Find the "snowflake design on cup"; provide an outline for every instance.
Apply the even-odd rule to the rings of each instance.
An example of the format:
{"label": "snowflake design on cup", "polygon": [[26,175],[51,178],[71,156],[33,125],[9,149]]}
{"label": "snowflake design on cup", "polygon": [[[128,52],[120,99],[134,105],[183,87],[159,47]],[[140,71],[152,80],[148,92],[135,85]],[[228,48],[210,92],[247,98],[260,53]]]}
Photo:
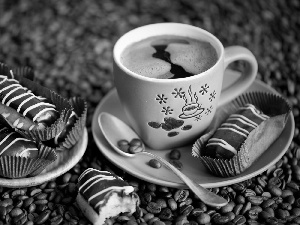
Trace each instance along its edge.
{"label": "snowflake design on cup", "polygon": [[216,96],[216,91],[215,90],[211,93],[210,94],[209,101],[212,102],[214,98],[215,100]]}
{"label": "snowflake design on cup", "polygon": [[213,108],[212,104],[210,107],[206,109],[205,114],[208,115],[211,113],[212,113]]}
{"label": "snowflake design on cup", "polygon": [[172,114],[173,110],[174,109],[171,109],[168,105],[167,107],[163,107],[162,111],[160,112],[162,112],[166,115]]}
{"label": "snowflake design on cup", "polygon": [[166,103],[168,98],[164,96],[166,95],[162,94],[160,95],[158,94],[155,100],[156,100],[161,104]]}
{"label": "snowflake design on cup", "polygon": [[209,86],[206,84],[203,86],[201,86],[201,88],[199,92],[202,96],[203,95],[207,93],[208,93]]}
{"label": "snowflake design on cup", "polygon": [[177,89],[176,87],[174,90],[175,91],[171,93],[173,94],[175,98],[179,97],[180,98],[184,98],[185,94],[185,93],[182,89],[182,88]]}

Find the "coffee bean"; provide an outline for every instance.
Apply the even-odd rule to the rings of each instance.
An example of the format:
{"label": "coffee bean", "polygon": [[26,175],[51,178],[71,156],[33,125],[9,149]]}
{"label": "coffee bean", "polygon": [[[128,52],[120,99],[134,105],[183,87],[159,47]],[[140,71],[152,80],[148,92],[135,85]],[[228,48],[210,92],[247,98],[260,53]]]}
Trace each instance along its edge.
{"label": "coffee bean", "polygon": [[174,195],[174,200],[177,202],[182,202],[186,200],[189,195],[189,191],[185,189],[180,189],[176,191]]}
{"label": "coffee bean", "polygon": [[3,218],[5,218],[6,214],[7,214],[6,207],[2,206],[0,206],[0,219]]}
{"label": "coffee bean", "polygon": [[17,189],[13,191],[12,190],[11,197],[14,198],[15,198],[20,195],[25,195],[26,192],[25,189]]}
{"label": "coffee bean", "polygon": [[282,203],[278,206],[282,209],[291,210],[292,209],[292,205],[291,204],[287,202],[284,202]]}
{"label": "coffee bean", "polygon": [[249,218],[254,220],[258,219],[258,216],[259,212],[255,210],[251,209],[250,209],[247,214],[248,214],[248,216]]}
{"label": "coffee bean", "polygon": [[300,208],[296,207],[294,208],[292,208],[290,212],[291,212],[291,215],[298,216],[300,216]]}
{"label": "coffee bean", "polygon": [[201,213],[206,212],[200,208],[194,208],[190,214],[192,216],[196,217],[200,215]]}
{"label": "coffee bean", "polygon": [[162,208],[166,208],[167,207],[167,203],[165,199],[161,198],[158,199],[157,198],[155,202]]}
{"label": "coffee bean", "polygon": [[242,195],[238,195],[235,200],[236,203],[239,204],[244,204],[246,201],[245,197]]}
{"label": "coffee bean", "polygon": [[294,182],[289,182],[289,184],[288,182],[286,186],[287,188],[287,189],[291,190],[293,192],[298,192],[299,190],[299,186]]}
{"label": "coffee bean", "polygon": [[198,219],[196,219],[199,224],[208,224],[210,222],[211,218],[209,214],[202,212],[204,213],[200,213],[200,215],[196,218]]}
{"label": "coffee bean", "polygon": [[235,191],[239,191],[240,192],[244,191],[246,187],[245,187],[244,183],[235,183],[237,184],[233,184],[232,187]]}
{"label": "coffee bean", "polygon": [[258,184],[262,187],[264,187],[262,188],[266,187],[267,183],[265,179],[262,179],[262,177],[257,177],[257,179],[256,179]]}
{"label": "coffee bean", "polygon": [[34,195],[38,194],[42,192],[42,189],[41,189],[35,188],[37,189],[33,189],[30,193],[30,196],[36,196]]}
{"label": "coffee bean", "polygon": [[235,214],[236,215],[240,214],[241,209],[242,211],[243,205],[244,204],[238,204],[234,206],[233,211]]}
{"label": "coffee bean", "polygon": [[128,151],[129,153],[133,154],[144,151],[144,148],[141,146],[129,146]]}
{"label": "coffee bean", "polygon": [[161,220],[157,217],[152,217],[154,218],[151,218],[148,222],[149,225],[153,225],[155,222]]}
{"label": "coffee bean", "polygon": [[237,215],[232,221],[234,224],[239,225],[245,224],[247,220],[246,220],[245,216],[241,215]]}
{"label": "coffee bean", "polygon": [[256,194],[254,190],[250,189],[246,189],[244,192],[244,196],[247,197],[252,196],[256,196]]}
{"label": "coffee bean", "polygon": [[152,160],[149,160],[148,164],[152,167],[158,169],[159,167],[160,169],[162,165],[159,161],[155,159],[150,159]]}
{"label": "coffee bean", "polygon": [[15,208],[10,211],[10,216],[12,217],[16,217],[23,213],[22,209],[18,208]]}
{"label": "coffee bean", "polygon": [[220,208],[220,212],[223,213],[227,213],[232,211],[236,204],[232,201],[231,201],[227,203],[228,204]]}
{"label": "coffee bean", "polygon": [[248,202],[247,203],[243,205],[242,209],[240,211],[241,216],[242,215],[246,213],[246,212],[250,210],[251,206],[251,204],[252,203]]}
{"label": "coffee bean", "polygon": [[270,199],[265,200],[261,203],[261,207],[264,208],[265,208],[269,207],[275,203],[275,200],[270,198]]}
{"label": "coffee bean", "polygon": [[21,225],[23,224],[27,221],[27,217],[25,213],[23,213],[13,218],[12,221],[15,222],[13,223],[17,225]]}
{"label": "coffee bean", "polygon": [[146,208],[148,212],[155,214],[157,214],[161,212],[161,207],[159,206],[160,205],[154,202],[149,202]]}
{"label": "coffee bean", "polygon": [[194,207],[191,205],[185,205],[181,207],[180,208],[179,210],[180,214],[187,216],[190,214]]}
{"label": "coffee bean", "polygon": [[27,211],[29,212],[27,213],[31,213],[35,212],[36,208],[36,205],[33,203],[31,204],[30,205]]}
{"label": "coffee bean", "polygon": [[12,205],[13,204],[13,200],[9,198],[7,199],[3,199],[5,200],[0,201],[0,206],[7,207],[8,205]]}
{"label": "coffee bean", "polygon": [[260,195],[262,196],[264,200],[266,200],[272,197],[271,193],[269,192],[264,192]]}
{"label": "coffee bean", "polygon": [[46,210],[42,212],[35,220],[35,224],[44,224],[48,219],[51,213],[51,212],[50,210]]}
{"label": "coffee bean", "polygon": [[288,210],[281,209],[277,209],[275,212],[276,217],[280,219],[284,219],[288,216],[290,215]]}
{"label": "coffee bean", "polygon": [[282,191],[278,186],[274,185],[269,185],[268,188],[269,191],[272,195],[277,196],[281,196],[282,195]]}
{"label": "coffee bean", "polygon": [[179,160],[181,158],[181,154],[179,150],[177,149],[173,149],[169,154],[169,158],[175,160]]}
{"label": "coffee bean", "polygon": [[173,215],[171,209],[169,208],[163,208],[158,217],[163,220],[167,220],[171,219]]}
{"label": "coffee bean", "polygon": [[250,196],[247,198],[249,202],[253,205],[259,205],[263,202],[263,198],[260,196]]}
{"label": "coffee bean", "polygon": [[168,205],[171,210],[174,211],[177,209],[177,205],[176,201],[172,198],[169,198],[168,201]]}
{"label": "coffee bean", "polygon": [[272,186],[270,187],[275,186],[280,187],[282,181],[281,180],[279,177],[273,177],[271,178],[270,178],[268,182],[268,186]]}
{"label": "coffee bean", "polygon": [[216,215],[218,216],[214,216],[212,219],[215,224],[227,224],[229,221],[229,217],[227,216]]}

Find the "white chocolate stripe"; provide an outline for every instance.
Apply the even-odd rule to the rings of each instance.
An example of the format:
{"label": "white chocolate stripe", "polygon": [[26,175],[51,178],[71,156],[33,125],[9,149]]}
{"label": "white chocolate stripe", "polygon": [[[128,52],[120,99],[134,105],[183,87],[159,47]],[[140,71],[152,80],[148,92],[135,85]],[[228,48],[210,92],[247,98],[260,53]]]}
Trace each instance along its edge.
{"label": "white chocolate stripe", "polygon": [[26,93],[28,92],[21,94],[15,97],[14,97],[7,102],[6,105],[9,106],[12,102],[21,98],[25,96],[30,95],[32,96],[34,94],[30,93]]}
{"label": "white chocolate stripe", "polygon": [[12,70],[10,70],[10,73],[13,79],[14,79],[14,75]]}
{"label": "white chocolate stripe", "polygon": [[[102,181],[115,180],[116,180],[116,178],[112,176],[110,177],[107,176],[103,177],[102,175],[98,176],[100,175],[96,176],[94,176],[98,178],[98,179],[90,184],[83,192],[84,193],[87,191],[93,186],[97,183]],[[99,178],[100,177],[102,178]]]}
{"label": "white chocolate stripe", "polygon": [[5,147],[0,154],[0,155],[7,150],[10,146],[14,144],[18,141],[30,141],[30,140],[23,138],[16,138],[11,142],[10,143],[10,144]]}
{"label": "white chocolate stripe", "polygon": [[40,112],[36,114],[32,120],[34,121],[32,122],[35,122],[37,118],[45,112],[48,111],[56,111],[56,109],[54,108],[46,108],[40,111]]}
{"label": "white chocolate stripe", "polygon": [[28,148],[16,154],[16,156],[22,156],[28,152],[31,151],[38,151],[38,149],[36,148]]}
{"label": "white chocolate stripe", "polygon": [[[7,93],[2,100],[2,104],[5,104],[6,99],[13,93],[18,90],[23,88],[19,86],[18,86],[16,87]],[[8,103],[8,105],[6,104],[8,107],[9,105]]]}
{"label": "white chocolate stripe", "polygon": [[0,90],[0,93],[6,90],[11,88],[12,87],[19,86],[19,84],[13,84],[9,85],[5,87]]}
{"label": "white chocolate stripe", "polygon": [[263,120],[265,120],[269,118],[270,117],[264,114],[260,114],[258,110],[256,109],[254,105],[249,104],[245,107],[241,107],[240,109],[246,109],[246,110],[248,109],[252,111],[252,113]]}
{"label": "white chocolate stripe", "polygon": [[[100,195],[111,190],[123,190],[127,193],[129,193],[133,191],[133,187],[131,186],[125,186],[121,187],[117,186],[112,186],[110,187],[105,189],[91,196],[88,200],[88,202],[90,202],[95,198]],[[94,208],[95,208],[100,205],[103,201],[99,201],[95,206]]]}
{"label": "white chocolate stripe", "polygon": [[[0,142],[0,147],[13,133],[12,132],[10,133]],[[0,155],[4,154],[2,153],[5,152],[5,149],[3,149],[0,153]]]}
{"label": "white chocolate stripe", "polygon": [[34,98],[36,96],[30,96],[30,97],[26,99],[21,103],[20,104],[17,109],[17,112],[20,112],[22,105],[23,105],[27,102]]}
{"label": "white chocolate stripe", "polygon": [[[96,179],[101,178],[99,179],[103,180],[106,178],[100,179],[104,176],[101,174],[94,176],[89,179],[88,180],[83,183],[85,184],[80,185],[79,190],[80,190],[90,182]],[[111,180],[115,179],[116,178],[112,177],[113,179],[109,179]],[[85,192],[89,187],[85,190],[83,191]]]}
{"label": "white chocolate stripe", "polygon": [[[93,168],[89,168],[87,169],[79,176],[78,181],[79,181],[87,174],[93,171],[97,172],[98,174],[99,172],[100,171]],[[104,174],[102,173],[110,174],[112,174],[107,171],[101,171],[102,175]]]}
{"label": "white chocolate stripe", "polygon": [[56,107],[52,104],[43,102],[39,102],[39,103],[33,105],[29,107],[23,112],[23,116],[27,116],[26,115],[29,111],[34,109],[40,106],[44,106],[43,105],[45,106]]}
{"label": "white chocolate stripe", "polygon": [[221,127],[216,130],[229,130],[239,134],[247,138],[247,135],[233,128],[225,127],[227,128],[223,127]]}
{"label": "white chocolate stripe", "polygon": [[211,138],[208,143],[207,146],[214,145],[218,145],[234,153],[235,154],[237,154],[237,150],[232,146],[222,139],[216,138]]}
{"label": "white chocolate stripe", "polygon": [[256,123],[250,120],[246,117],[241,115],[235,114],[234,114],[228,118],[227,121],[237,120],[238,121],[242,122],[242,123],[252,127],[255,128],[258,126]]}
{"label": "white chocolate stripe", "polygon": [[243,132],[247,134],[249,134],[249,131],[241,127],[236,124],[228,123],[224,123],[223,122],[222,127],[225,126],[232,126]]}

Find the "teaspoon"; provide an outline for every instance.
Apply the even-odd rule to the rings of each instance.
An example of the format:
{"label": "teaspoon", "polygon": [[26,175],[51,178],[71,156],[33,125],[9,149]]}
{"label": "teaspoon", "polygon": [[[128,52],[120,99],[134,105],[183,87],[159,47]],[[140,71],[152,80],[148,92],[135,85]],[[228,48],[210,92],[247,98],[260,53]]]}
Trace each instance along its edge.
{"label": "teaspoon", "polygon": [[138,154],[144,154],[152,157],[160,162],[175,173],[204,203],[211,206],[217,207],[221,207],[227,204],[227,200],[203,187],[197,183],[192,180],[180,171],[174,166],[166,160],[157,155],[144,151],[133,154],[122,151],[118,146],[117,142],[122,139],[129,140],[129,141],[135,138],[139,138],[137,134],[125,123],[121,120],[114,116],[106,112],[102,112],[98,118],[99,125],[102,132],[105,138],[110,145],[115,151],[123,156],[128,157],[134,157]]}

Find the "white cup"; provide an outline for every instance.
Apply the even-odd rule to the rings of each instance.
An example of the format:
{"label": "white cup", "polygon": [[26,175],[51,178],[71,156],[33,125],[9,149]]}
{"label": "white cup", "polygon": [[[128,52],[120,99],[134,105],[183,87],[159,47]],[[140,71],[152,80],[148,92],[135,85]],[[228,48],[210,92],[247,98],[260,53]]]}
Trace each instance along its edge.
{"label": "white cup", "polygon": [[[140,27],[130,31],[122,36],[116,43],[113,50],[114,62],[114,79],[117,92],[131,126],[137,133],[147,146],[153,149],[168,149],[183,146],[196,139],[208,126],[211,122],[216,111],[217,107],[233,99],[242,93],[252,84],[255,79],[257,71],[257,62],[253,54],[246,48],[239,46],[233,46],[224,48],[221,42],[212,34],[200,28],[189,25],[176,23],[159,23]],[[173,35],[198,39],[209,42],[215,49],[218,55],[218,59],[214,66],[204,72],[190,77],[175,79],[159,79],[142,76],[133,72],[124,66],[121,61],[121,55],[125,48],[137,42],[147,38],[161,35]],[[237,81],[222,91],[222,85],[225,68],[231,63],[238,60],[242,60],[246,62],[245,70]]]}

